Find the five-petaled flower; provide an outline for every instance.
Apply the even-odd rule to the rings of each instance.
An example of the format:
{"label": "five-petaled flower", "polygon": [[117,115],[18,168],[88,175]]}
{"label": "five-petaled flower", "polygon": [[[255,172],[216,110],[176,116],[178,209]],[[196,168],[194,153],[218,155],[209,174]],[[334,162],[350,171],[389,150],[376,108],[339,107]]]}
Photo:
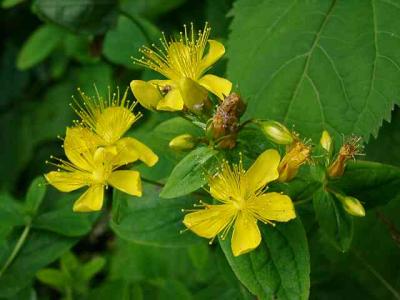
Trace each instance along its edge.
{"label": "five-petaled flower", "polygon": [[264,192],[265,185],[279,177],[278,167],[280,160],[280,154],[275,150],[270,149],[262,153],[248,170],[244,170],[241,163],[231,166],[225,161],[217,174],[209,178],[210,194],[218,204],[207,204],[203,203],[204,209],[197,210],[186,215],[183,222],[187,228],[202,237],[213,239],[221,233],[221,238],[225,238],[230,228],[234,226],[231,242],[232,253],[236,256],[246,253],[256,248],[261,243],[261,234],[257,224],[257,220],[274,225],[273,221],[286,222],[296,217],[293,204],[289,196],[274,192]]}
{"label": "five-petaled flower", "polygon": [[70,192],[85,186],[89,187],[85,193],[75,202],[73,210],[82,212],[87,211],[96,211],[101,209],[104,196],[104,187],[110,185],[133,196],[141,196],[142,192],[139,172],[131,170],[116,170],[119,168],[135,161],[140,160],[149,166],[153,166],[158,160],[157,155],[149,148],[139,141],[131,137],[122,137],[139,116],[133,113],[134,104],[126,100],[126,92],[121,99],[118,95],[109,96],[106,101],[98,95],[96,99],[82,94],[83,103],[76,102],[75,112],[82,118],[75,126],[67,129],[63,147],[69,161],[55,158],[56,162],[51,164],[57,166],[58,170],[50,172],[45,175],[48,182],[59,190],[65,192]]}
{"label": "five-petaled flower", "polygon": [[[184,24],[184,32],[180,32],[180,37],[177,39],[172,38],[168,42],[164,34],[161,40],[161,47],[154,46],[151,48],[144,46],[139,50],[144,56],[139,59],[135,59],[135,63],[156,71],[166,77],[168,80],[151,80],[147,82],[140,80],[133,80],[130,85],[133,93],[138,101],[146,108],[151,109],[174,111],[182,110],[185,106],[190,110],[200,110],[208,96],[208,90],[219,98],[222,99],[230,93],[233,84],[228,80],[211,74],[204,75],[206,71],[222,57],[225,52],[224,45],[216,41],[208,39],[211,30],[206,22],[204,29],[196,34],[192,24],[189,32]],[[207,54],[206,49],[207,44],[209,45]]]}

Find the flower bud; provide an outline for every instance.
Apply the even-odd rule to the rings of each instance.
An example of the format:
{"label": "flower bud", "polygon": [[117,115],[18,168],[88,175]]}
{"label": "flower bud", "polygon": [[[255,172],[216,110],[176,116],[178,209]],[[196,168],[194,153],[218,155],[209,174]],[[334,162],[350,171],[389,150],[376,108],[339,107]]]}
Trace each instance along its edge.
{"label": "flower bud", "polygon": [[311,150],[309,146],[305,144],[300,141],[296,141],[295,143],[291,145],[289,149],[281,161],[278,168],[279,176],[278,181],[283,182],[287,182],[293,179],[296,175],[301,165],[305,163],[309,158]]}
{"label": "flower bud", "polygon": [[292,133],[282,124],[276,121],[269,120],[265,121],[257,121],[257,123],[267,138],[276,144],[287,145],[292,143],[294,139]]}
{"label": "flower bud", "polygon": [[179,135],[172,139],[169,143],[169,147],[174,150],[178,151],[185,150],[190,150],[194,148],[195,147],[195,143],[194,138],[192,135],[188,134],[181,134],[183,135]]}
{"label": "flower bud", "polygon": [[328,131],[324,130],[322,133],[320,141],[320,145],[329,153],[331,152],[332,148],[332,140],[330,135]]}
{"label": "flower bud", "polygon": [[336,197],[340,200],[345,211],[349,214],[358,217],[364,217],[365,215],[365,210],[362,204],[361,203],[357,198],[349,196],[338,194],[340,193],[334,193]]}

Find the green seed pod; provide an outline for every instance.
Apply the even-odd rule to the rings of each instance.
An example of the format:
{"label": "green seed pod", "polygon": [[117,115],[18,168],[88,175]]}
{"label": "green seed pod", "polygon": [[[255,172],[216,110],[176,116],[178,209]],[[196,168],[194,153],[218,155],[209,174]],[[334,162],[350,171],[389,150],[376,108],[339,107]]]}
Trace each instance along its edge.
{"label": "green seed pod", "polygon": [[257,123],[267,138],[277,144],[286,145],[293,143],[294,139],[292,133],[282,124],[276,121],[269,120],[265,121],[260,120],[255,122]]}
{"label": "green seed pod", "polygon": [[195,141],[193,136],[189,134],[181,134],[183,135],[179,135],[172,139],[169,143],[169,147],[174,150],[179,151],[186,150],[190,150],[194,148],[195,146]]}

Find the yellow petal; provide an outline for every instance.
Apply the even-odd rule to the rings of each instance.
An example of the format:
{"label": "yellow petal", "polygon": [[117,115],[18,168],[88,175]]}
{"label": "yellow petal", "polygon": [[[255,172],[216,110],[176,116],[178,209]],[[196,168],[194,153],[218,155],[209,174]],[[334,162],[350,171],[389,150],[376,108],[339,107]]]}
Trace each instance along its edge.
{"label": "yellow petal", "polygon": [[272,193],[267,193],[260,196],[248,204],[249,208],[256,212],[256,217],[262,220],[269,220],[273,221],[286,222],[296,217],[294,206],[291,200],[287,195],[283,195],[275,192],[270,192]]}
{"label": "yellow petal", "polygon": [[64,150],[67,157],[73,164],[80,168],[88,171],[92,169],[91,164],[92,159],[92,155],[98,146],[102,144],[103,142],[97,135],[87,128],[76,126],[77,127],[67,128],[66,132],[66,136],[64,140]]}
{"label": "yellow petal", "polygon": [[157,106],[157,110],[170,111],[179,111],[183,109],[184,105],[184,103],[180,92],[179,89],[175,88],[171,90],[159,101],[159,102]]}
{"label": "yellow petal", "polygon": [[246,173],[247,182],[250,186],[250,190],[257,190],[263,187],[268,183],[278,178],[279,176],[278,168],[280,160],[280,156],[277,150],[270,149],[263,152],[257,159]]}
{"label": "yellow petal", "polygon": [[87,191],[83,194],[81,196],[74,204],[73,209],[74,212],[86,212],[97,211],[101,209],[103,204],[104,193],[104,189],[103,185],[93,185],[95,186],[90,186]]}
{"label": "yellow petal", "polygon": [[97,120],[96,128],[96,132],[106,143],[111,144],[116,142],[131,126],[137,118],[130,110],[124,107],[118,106],[113,106],[105,109],[99,116]]}
{"label": "yellow petal", "polygon": [[69,172],[53,171],[46,174],[45,173],[45,177],[49,184],[50,184],[59,190],[63,192],[70,192],[80,188],[88,184],[89,184],[89,176],[82,172]]}
{"label": "yellow petal", "polygon": [[223,44],[217,41],[213,40],[208,40],[209,48],[208,52],[203,58],[201,64],[201,72],[203,73],[217,61],[223,56],[225,52],[225,48]]}
{"label": "yellow petal", "polygon": [[137,101],[144,107],[148,109],[154,109],[162,98],[162,96],[158,88],[150,82],[146,82],[141,80],[133,80],[130,84],[131,89]]}
{"label": "yellow petal", "polygon": [[208,91],[196,82],[189,78],[185,77],[179,81],[179,88],[184,102],[186,106],[189,110],[196,111],[201,110],[204,102],[208,96]]}
{"label": "yellow petal", "polygon": [[256,248],[260,244],[261,240],[261,235],[257,224],[257,220],[251,215],[247,213],[242,211],[237,218],[234,226],[234,230],[232,236],[231,245],[232,251],[234,256],[238,256],[242,254],[246,253]]}
{"label": "yellow petal", "polygon": [[236,209],[231,205],[221,204],[223,205],[208,205],[206,209],[201,210],[185,215],[183,222],[185,226],[196,234],[202,237],[207,238],[214,238],[218,234],[231,223],[234,218],[236,213]]}
{"label": "yellow petal", "polygon": [[118,170],[120,171],[115,171],[111,174],[107,180],[110,185],[128,194],[135,196],[142,196],[142,189],[141,184],[140,173],[136,171],[128,170]]}
{"label": "yellow petal", "polygon": [[216,76],[215,75],[207,74],[198,80],[198,83],[209,91],[214,94],[219,98],[223,100],[224,98],[230,94],[232,87],[232,83],[228,80],[227,79]]}
{"label": "yellow petal", "polygon": [[131,137],[127,137],[122,139],[116,144],[118,149],[118,156],[112,161],[116,165],[121,165],[129,163],[135,161],[139,159],[149,166],[154,166],[158,161],[158,156],[147,146],[136,139]]}

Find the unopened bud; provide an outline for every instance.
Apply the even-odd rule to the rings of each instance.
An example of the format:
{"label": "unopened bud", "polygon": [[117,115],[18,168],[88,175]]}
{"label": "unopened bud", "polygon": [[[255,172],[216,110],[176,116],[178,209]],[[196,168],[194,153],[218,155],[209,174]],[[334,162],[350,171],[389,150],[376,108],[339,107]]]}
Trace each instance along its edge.
{"label": "unopened bud", "polygon": [[256,122],[260,127],[263,132],[268,139],[277,144],[286,145],[290,144],[294,141],[293,136],[291,132],[282,124],[276,121],[269,120],[263,121],[261,120]]}
{"label": "unopened bud", "polygon": [[293,179],[296,175],[301,165],[305,163],[309,158],[311,150],[310,146],[305,144],[300,141],[296,141],[293,145],[291,145],[287,152],[281,161],[278,168],[279,174],[278,181],[283,182],[287,182]]}
{"label": "unopened bud", "polygon": [[334,193],[336,197],[340,200],[345,211],[349,214],[358,217],[364,217],[365,215],[365,210],[362,204],[361,203],[357,198],[336,193]]}
{"label": "unopened bud", "polygon": [[179,151],[184,150],[190,150],[194,148],[195,146],[195,141],[193,136],[189,134],[181,134],[183,135],[179,135],[174,138],[169,142],[169,146],[171,149]]}
{"label": "unopened bud", "polygon": [[320,141],[320,145],[329,153],[331,152],[332,148],[332,139],[328,131],[324,130],[322,133]]}

